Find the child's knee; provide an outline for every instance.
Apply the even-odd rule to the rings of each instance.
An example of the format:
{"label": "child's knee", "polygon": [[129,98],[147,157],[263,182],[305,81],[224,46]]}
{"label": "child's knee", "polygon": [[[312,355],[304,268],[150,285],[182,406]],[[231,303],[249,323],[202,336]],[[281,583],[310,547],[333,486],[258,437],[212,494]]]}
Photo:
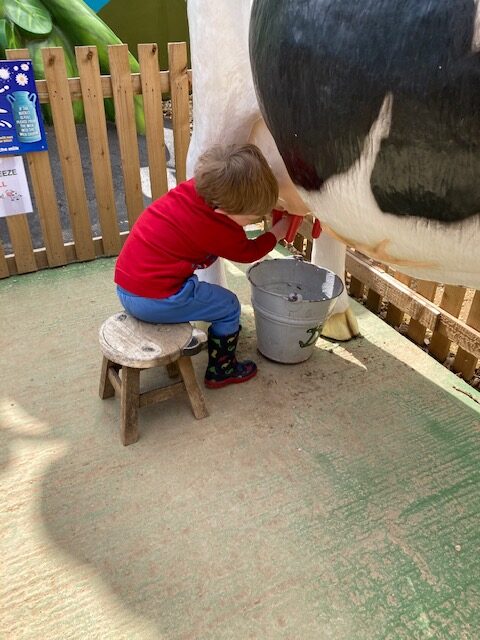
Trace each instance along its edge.
{"label": "child's knee", "polygon": [[230,301],[230,303],[231,313],[230,311],[231,316],[239,318],[241,313],[241,305],[238,298],[235,294],[232,294]]}

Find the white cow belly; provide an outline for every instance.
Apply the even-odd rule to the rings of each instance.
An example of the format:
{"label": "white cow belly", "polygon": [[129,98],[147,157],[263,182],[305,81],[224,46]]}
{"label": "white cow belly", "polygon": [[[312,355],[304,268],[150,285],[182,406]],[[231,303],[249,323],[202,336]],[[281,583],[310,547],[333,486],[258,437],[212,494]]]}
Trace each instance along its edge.
{"label": "white cow belly", "polygon": [[380,261],[398,268],[409,275],[423,279],[480,288],[480,250],[477,242],[480,237],[480,214],[458,223],[443,223],[418,217],[400,216],[382,212],[378,206],[371,190],[370,179],[380,147],[381,140],[388,135],[392,102],[391,96],[387,96],[377,120],[372,127],[361,157],[348,171],[329,178],[320,191],[312,192],[299,188],[300,195],[317,217],[330,228],[339,239]]}

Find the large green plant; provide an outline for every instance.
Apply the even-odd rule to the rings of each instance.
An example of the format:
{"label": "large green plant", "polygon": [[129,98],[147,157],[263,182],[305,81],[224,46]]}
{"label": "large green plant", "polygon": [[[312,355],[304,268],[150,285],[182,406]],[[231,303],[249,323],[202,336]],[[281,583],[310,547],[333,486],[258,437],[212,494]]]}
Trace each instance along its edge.
{"label": "large green plant", "polygon": [[[5,50],[28,47],[37,79],[45,78],[41,48],[46,47],[60,46],[64,48],[68,77],[79,76],[74,53],[74,45],[92,45],[97,47],[101,72],[105,74],[109,74],[109,65],[107,49],[110,44],[121,44],[121,40],[114,33],[83,0],[0,0],[0,56],[5,57]],[[145,125],[142,101],[141,96],[135,96],[135,113],[138,132],[144,134]],[[76,123],[84,121],[83,105],[78,102],[73,104]],[[114,112],[112,100],[105,100],[108,119],[114,120]],[[130,70],[138,73],[139,67],[137,60],[129,53]],[[48,107],[44,105],[44,116],[51,123],[51,114]]]}

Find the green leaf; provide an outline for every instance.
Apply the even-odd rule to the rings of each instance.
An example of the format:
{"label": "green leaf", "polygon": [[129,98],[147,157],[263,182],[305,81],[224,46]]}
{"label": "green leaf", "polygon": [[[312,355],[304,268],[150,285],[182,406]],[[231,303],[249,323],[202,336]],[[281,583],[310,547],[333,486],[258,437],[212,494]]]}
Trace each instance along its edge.
{"label": "green leaf", "polygon": [[49,34],[52,28],[52,20],[49,12],[42,3],[41,0],[5,0],[4,5],[5,16],[7,17],[18,26],[27,32],[40,35],[45,35]]}
{"label": "green leaf", "polygon": [[10,29],[11,22],[4,19],[0,19],[0,54],[2,58],[5,58],[5,52],[8,47],[7,42],[8,40],[7,29]]}
{"label": "green leaf", "polygon": [[[105,74],[109,74],[109,62],[107,48],[109,44],[121,44],[120,39],[83,0],[44,0],[46,6],[51,13],[56,24],[61,27],[71,43],[77,45],[95,45],[97,49],[101,71]],[[141,135],[145,134],[145,120],[142,95],[134,97],[137,132]],[[129,54],[130,69],[134,73],[139,72],[139,64],[133,55]],[[108,118],[113,116],[112,109],[108,105],[107,110]]]}
{"label": "green leaf", "polygon": [[6,49],[10,49],[23,48],[24,44],[23,40],[14,24],[9,19],[0,19],[0,53],[4,58]]}

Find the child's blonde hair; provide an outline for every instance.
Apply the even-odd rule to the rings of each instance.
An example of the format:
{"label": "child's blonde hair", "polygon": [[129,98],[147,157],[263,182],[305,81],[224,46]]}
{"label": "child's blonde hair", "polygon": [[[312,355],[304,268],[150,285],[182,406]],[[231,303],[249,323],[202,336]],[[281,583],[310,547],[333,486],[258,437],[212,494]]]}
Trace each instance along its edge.
{"label": "child's blonde hair", "polygon": [[258,147],[252,144],[215,145],[201,155],[197,163],[194,174],[197,193],[213,208],[220,209],[229,214],[235,215],[246,214],[255,214],[260,218],[269,213],[276,206],[279,190],[277,181],[265,158]]}

